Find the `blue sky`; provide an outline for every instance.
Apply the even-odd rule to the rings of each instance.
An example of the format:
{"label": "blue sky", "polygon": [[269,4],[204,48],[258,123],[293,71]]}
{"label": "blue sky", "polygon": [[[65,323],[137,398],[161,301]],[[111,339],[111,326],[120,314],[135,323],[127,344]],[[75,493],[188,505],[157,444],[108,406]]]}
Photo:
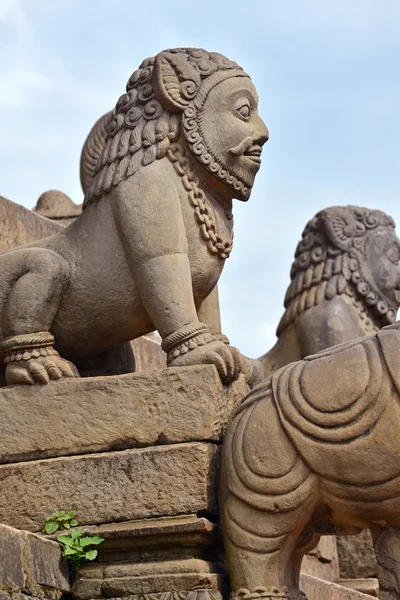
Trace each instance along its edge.
{"label": "blue sky", "polygon": [[0,0],[0,194],[31,208],[45,189],[61,189],[79,203],[82,199],[78,173],[80,148],[95,119],[114,106],[130,75],[143,59],[167,47],[190,46],[221,52],[242,65],[252,77],[260,95],[260,111],[272,135],[263,153],[263,164],[249,203],[235,203],[235,247],[219,283],[224,331],[241,350],[251,356],[261,355],[273,344],[294,251],[304,225],[318,210],[331,205],[356,204],[388,211],[400,225],[400,0],[254,0],[250,2],[207,0],[201,2],[114,0]]}

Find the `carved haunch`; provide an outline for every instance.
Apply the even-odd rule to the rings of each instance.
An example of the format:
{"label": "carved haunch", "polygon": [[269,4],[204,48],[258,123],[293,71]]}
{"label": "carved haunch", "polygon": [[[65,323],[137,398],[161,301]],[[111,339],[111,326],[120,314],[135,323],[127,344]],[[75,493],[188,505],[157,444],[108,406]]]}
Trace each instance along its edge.
{"label": "carved haunch", "polygon": [[221,507],[229,567],[234,591],[243,587],[247,589],[257,586],[287,586],[289,599],[299,593],[299,575],[302,556],[309,547],[309,541],[321,531],[333,531],[348,527],[371,528],[374,533],[383,598],[394,599],[400,596],[398,581],[399,565],[400,487],[399,444],[400,412],[400,371],[397,358],[400,339],[400,323],[383,328],[376,334],[355,340],[321,352],[302,361],[285,366],[251,392],[245,400],[226,435],[222,463],[223,485]]}

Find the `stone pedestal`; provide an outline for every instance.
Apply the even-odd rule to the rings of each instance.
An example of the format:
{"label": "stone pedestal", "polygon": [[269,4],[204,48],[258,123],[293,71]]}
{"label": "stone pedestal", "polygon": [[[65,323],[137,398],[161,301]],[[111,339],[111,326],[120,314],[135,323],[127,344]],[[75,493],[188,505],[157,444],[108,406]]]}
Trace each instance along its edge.
{"label": "stone pedestal", "polygon": [[104,525],[90,530],[106,539],[99,547],[98,564],[83,566],[76,575],[72,587],[73,594],[83,600],[89,600],[93,598],[116,598],[149,595],[152,600],[189,597],[193,600],[197,597],[209,597],[216,600],[228,594],[228,578],[217,527],[206,518],[193,515],[184,516],[145,520],[133,522]]}
{"label": "stone pedestal", "polygon": [[[45,386],[0,388],[0,523],[37,533],[42,529],[43,519],[56,509],[75,509],[83,530],[104,536],[96,563],[83,565],[74,577],[72,591],[79,600],[147,597],[151,600],[220,600],[229,594],[228,578],[218,526],[217,495],[218,467],[221,435],[248,389],[243,376],[230,387],[223,386],[214,367],[194,367],[157,372],[55,382]],[[56,600],[68,586],[58,544],[31,533],[16,533],[26,544],[35,545],[35,565],[42,564],[55,571],[54,588],[47,590],[49,579],[43,576],[35,594]],[[9,542],[11,527],[4,527],[0,532],[0,571],[4,581],[16,581],[17,552]],[[325,588],[326,583],[303,576],[302,583],[311,600],[367,597],[348,592],[343,596],[337,586]],[[16,584],[12,583],[5,600],[19,600]],[[43,549],[52,551],[52,559],[42,561]],[[12,569],[1,555],[2,546],[4,556],[12,556]],[[0,595],[5,588],[1,580]],[[25,589],[20,577],[20,590]]]}
{"label": "stone pedestal", "polygon": [[0,439],[0,522],[21,529],[40,532],[45,517],[57,509],[76,510],[79,524],[105,538],[96,563],[83,566],[75,578],[72,591],[78,599],[115,598],[150,594],[153,600],[170,595],[177,599],[197,596],[219,598],[227,591],[227,574],[216,524],[218,519],[217,500],[218,465],[221,435],[248,389],[243,376],[230,387],[223,386],[214,367],[194,367],[105,378],[68,380],[35,387],[12,387],[0,389],[0,418],[2,433]]}

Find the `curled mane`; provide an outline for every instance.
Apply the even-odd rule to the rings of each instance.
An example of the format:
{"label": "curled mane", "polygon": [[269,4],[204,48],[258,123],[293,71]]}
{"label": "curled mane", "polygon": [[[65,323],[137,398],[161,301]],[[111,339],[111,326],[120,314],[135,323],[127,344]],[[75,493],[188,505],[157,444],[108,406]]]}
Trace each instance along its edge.
{"label": "curled mane", "polygon": [[277,336],[300,315],[310,308],[319,304],[324,300],[330,300],[341,294],[346,294],[356,301],[367,326],[372,330],[378,327],[375,323],[379,321],[379,327],[393,323],[395,319],[396,312],[393,307],[389,307],[386,300],[382,298],[378,288],[364,278],[362,266],[364,260],[364,246],[369,231],[376,228],[385,228],[394,229],[395,225],[393,219],[381,211],[351,206],[346,207],[333,207],[320,212],[306,225],[295,253],[295,258],[291,270],[291,282],[287,290],[284,303],[285,310],[277,329]]}
{"label": "curled mane", "polygon": [[179,133],[179,118],[178,114],[167,111],[155,97],[152,81],[154,58],[150,58],[145,60],[133,74],[128,81],[125,94],[120,97],[115,108],[113,117],[108,123],[106,141],[96,168],[94,176],[84,200],[83,208],[110,191],[123,180],[133,175],[141,165],[147,165],[155,160],[166,156],[172,142],[177,140]]}

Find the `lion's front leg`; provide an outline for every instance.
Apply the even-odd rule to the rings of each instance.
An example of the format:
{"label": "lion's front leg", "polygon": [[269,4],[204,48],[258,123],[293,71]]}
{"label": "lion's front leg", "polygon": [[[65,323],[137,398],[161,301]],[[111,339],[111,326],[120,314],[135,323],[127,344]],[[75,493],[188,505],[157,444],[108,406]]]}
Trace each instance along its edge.
{"label": "lion's front leg", "polygon": [[[115,191],[114,209],[117,226],[124,244],[130,269],[146,312],[163,339],[162,347],[167,354],[167,362],[169,367],[208,364],[215,365],[223,381],[229,383],[238,377],[242,369],[242,359],[239,351],[213,336],[207,324],[201,322],[198,317],[193,291],[191,267],[188,255],[188,246],[198,242],[188,238],[173,170],[169,163],[161,160],[147,166],[140,178],[121,182]],[[210,269],[217,268],[210,255]]]}

